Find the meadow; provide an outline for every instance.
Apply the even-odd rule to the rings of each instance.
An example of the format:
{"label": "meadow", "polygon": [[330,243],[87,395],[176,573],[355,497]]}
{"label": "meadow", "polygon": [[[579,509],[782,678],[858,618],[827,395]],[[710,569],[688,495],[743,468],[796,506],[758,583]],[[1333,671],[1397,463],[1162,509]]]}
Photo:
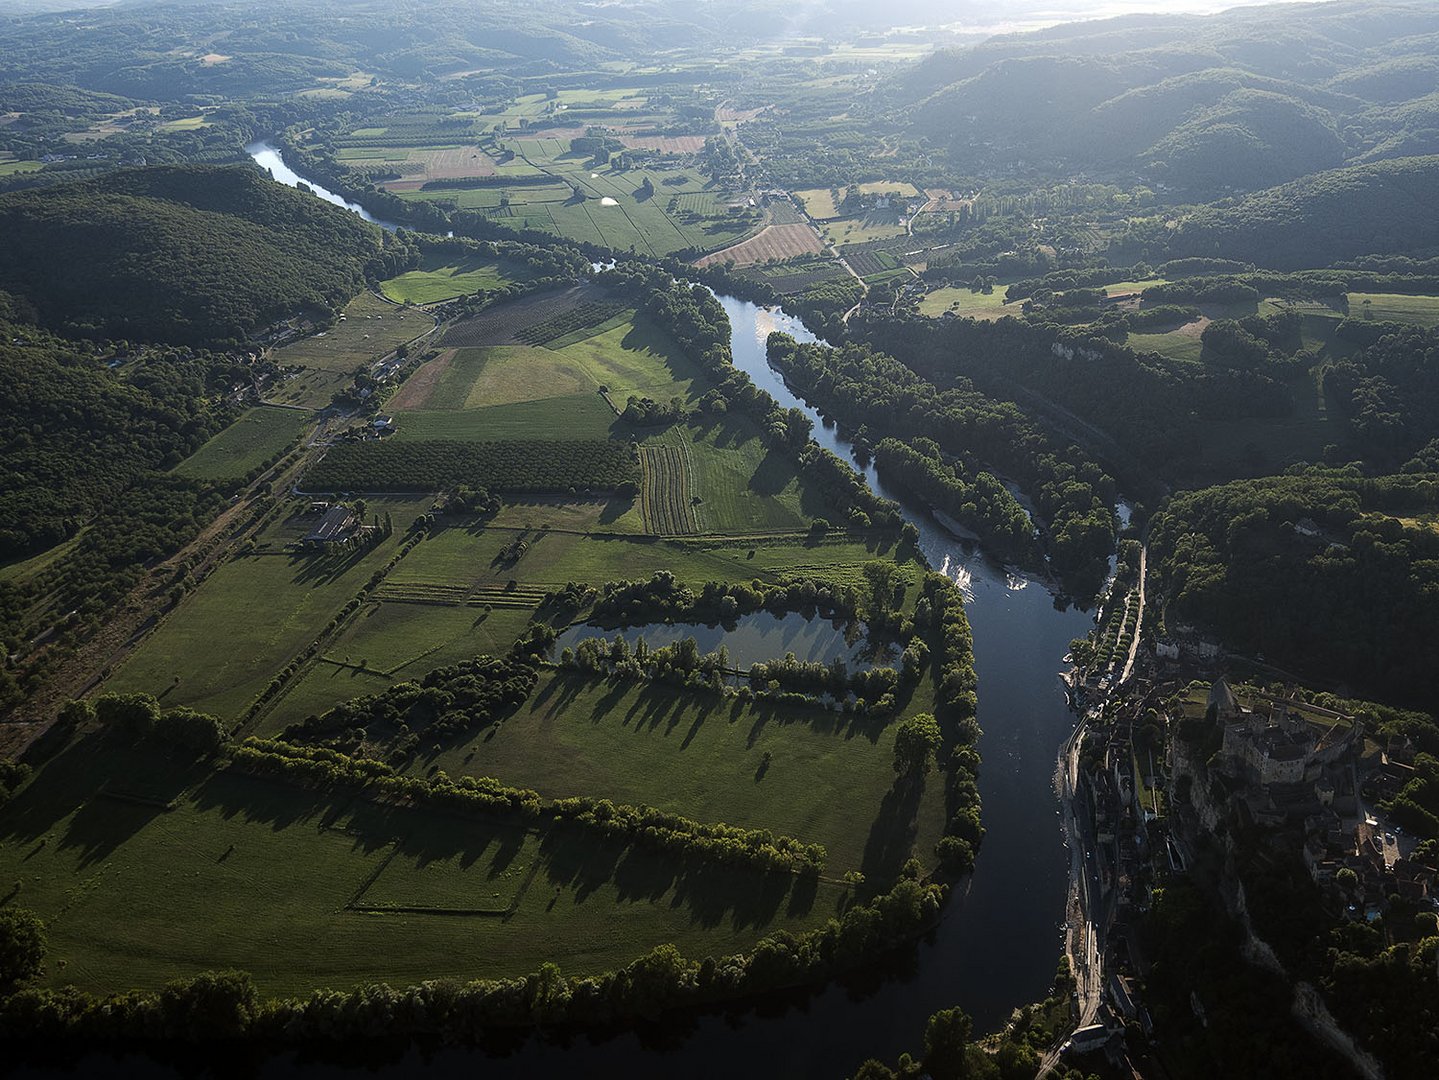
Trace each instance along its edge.
{"label": "meadow", "polygon": [[1349,293],[1348,297],[1349,313],[1352,317],[1371,318],[1377,321],[1388,321],[1408,323],[1429,327],[1439,325],[1439,297],[1376,293]]}
{"label": "meadow", "polygon": [[700,371],[661,330],[647,320],[628,313],[606,318],[596,325],[572,331],[544,347],[509,345],[460,348],[429,362],[423,395],[403,392],[392,402],[398,424],[397,439],[459,438],[464,439],[534,438],[534,432],[552,432],[568,438],[606,438],[616,426],[615,412],[600,393],[602,387],[621,410],[630,395],[666,402],[676,396],[691,402],[708,387]]}
{"label": "meadow", "polygon": [[375,513],[391,512],[397,522],[395,534],[368,549],[310,553],[286,550],[286,545],[308,532],[310,518],[285,519],[268,529],[254,553],[237,556],[221,566],[167,616],[105,684],[107,691],[153,693],[165,707],[187,705],[236,723],[276,673],[323,632],[328,624],[395,552],[417,505],[399,500],[371,500]]}
{"label": "meadow", "polygon": [[[171,979],[227,966],[249,971],[263,994],[303,994],[318,987],[348,987],[372,980],[404,985],[429,979],[519,976],[553,960],[571,975],[612,969],[666,941],[695,956],[739,951],[775,929],[803,930],[838,912],[847,890],[833,884],[800,891],[793,876],[686,865],[563,829],[537,835],[504,818],[460,818],[437,812],[383,807],[223,771],[211,773],[89,737],[72,747],[0,813],[0,874],[20,883],[26,905],[46,919],[49,950],[43,985],[91,990],[156,987]],[[113,772],[146,774],[147,796],[106,787]]]}
{"label": "meadow", "polygon": [[969,317],[981,320],[995,320],[1011,314],[1018,316],[1018,305],[1011,307],[1006,305],[1008,285],[996,285],[992,294],[975,293],[967,288],[944,287],[931,292],[921,299],[919,309],[921,314],[930,317],[939,317],[950,311],[961,317]]}
{"label": "meadow", "polygon": [[276,457],[296,442],[312,420],[305,410],[260,405],[248,411],[175,468],[180,475],[218,481],[242,479]]}
{"label": "meadow", "polygon": [[942,785],[933,776],[924,793],[913,793],[905,813],[887,814],[886,798],[892,788],[892,725],[815,708],[774,707],[659,685],[607,680],[560,672],[545,675],[532,698],[495,731],[416,760],[415,770],[504,777],[507,783],[533,788],[548,798],[599,793],[618,802],[651,805],[696,819],[770,830],[827,847],[826,877],[856,869],[879,878],[892,877],[914,848],[926,853],[939,840],[944,824]]}
{"label": "meadow", "polygon": [[492,290],[511,283],[514,279],[499,262],[474,257],[459,259],[452,255],[429,253],[423,257],[420,267],[383,282],[379,288],[387,298],[398,303],[429,304],[473,294],[482,290]]}

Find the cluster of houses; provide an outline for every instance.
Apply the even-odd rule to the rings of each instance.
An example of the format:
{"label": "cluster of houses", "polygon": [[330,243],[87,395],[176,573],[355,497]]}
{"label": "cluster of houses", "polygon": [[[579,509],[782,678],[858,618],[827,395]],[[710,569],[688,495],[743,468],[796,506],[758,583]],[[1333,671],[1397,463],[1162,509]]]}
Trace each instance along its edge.
{"label": "cluster of houses", "polygon": [[1303,860],[1316,884],[1335,892],[1347,915],[1372,921],[1386,912],[1393,896],[1417,906],[1432,906],[1439,897],[1439,869],[1412,857],[1418,844],[1397,826],[1386,824],[1376,804],[1392,798],[1413,776],[1414,747],[1406,737],[1396,736],[1366,755],[1363,724],[1352,717],[1311,705],[1256,694],[1248,708],[1241,707],[1222,678],[1211,690],[1210,705],[1224,725],[1219,769],[1236,787],[1239,810],[1256,824],[1274,826],[1302,823],[1304,837]]}

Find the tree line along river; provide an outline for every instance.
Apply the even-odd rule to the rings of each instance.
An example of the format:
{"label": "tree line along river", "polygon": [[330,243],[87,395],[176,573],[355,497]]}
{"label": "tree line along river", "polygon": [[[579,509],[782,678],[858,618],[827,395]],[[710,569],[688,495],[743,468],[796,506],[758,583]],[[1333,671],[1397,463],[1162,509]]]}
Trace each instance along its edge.
{"label": "tree line along river", "polygon": [[[1069,864],[1054,786],[1057,751],[1075,725],[1057,675],[1070,640],[1091,630],[1091,616],[1059,602],[1042,583],[1007,572],[940,527],[925,508],[889,489],[816,410],[790,390],[767,362],[765,340],[776,329],[807,343],[818,340],[796,317],[721,295],[731,325],[734,362],[783,406],[801,408],[814,422],[815,440],[855,466],[875,491],[899,503],[920,534],[920,546],[932,566],[958,582],[966,597],[978,675],[983,817],[987,832],[969,888],[952,896],[940,926],[887,970],[866,972],[818,989],[666,1022],[654,1029],[568,1036],[510,1035],[477,1047],[397,1045],[390,1054],[370,1046],[352,1060],[318,1058],[307,1052],[237,1054],[235,1066],[249,1076],[337,1075],[358,1064],[377,1077],[401,1077],[421,1068],[454,1075],[479,1073],[495,1077],[549,1075],[730,1076],[753,1072],[791,1077],[844,1077],[870,1056],[889,1061],[921,1047],[924,1024],[931,1012],[957,1005],[974,1017],[977,1032],[998,1028],[1015,1008],[1045,996],[1062,952]],[[120,1067],[140,1076],[179,1075],[190,1067],[182,1050],[171,1060],[146,1054],[88,1055],[69,1061],[77,1066]],[[273,144],[259,141],[246,149],[279,182],[307,185],[321,198],[387,226],[358,205],[291,171]],[[16,1075],[40,1075],[45,1067],[37,1065]]]}

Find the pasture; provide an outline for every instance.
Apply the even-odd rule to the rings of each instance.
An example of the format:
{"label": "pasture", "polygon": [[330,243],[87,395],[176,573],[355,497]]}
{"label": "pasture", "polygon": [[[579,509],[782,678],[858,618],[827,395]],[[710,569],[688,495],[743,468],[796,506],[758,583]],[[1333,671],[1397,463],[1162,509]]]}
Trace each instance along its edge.
{"label": "pasture", "polygon": [[24,173],[38,171],[44,167],[43,163],[37,160],[18,160],[7,154],[0,153],[0,176],[9,176]]}
{"label": "pasture", "polygon": [[818,222],[840,217],[837,197],[843,194],[832,188],[816,188],[795,191],[793,195],[800,200],[807,214]]}
{"label": "pasture", "polygon": [[320,657],[287,687],[256,725],[258,734],[272,735],[312,714],[318,714],[355,697],[380,692],[397,682],[420,679],[430,671],[481,655],[502,655],[530,623],[533,606],[502,607],[503,597],[492,597],[484,602],[469,586],[445,587],[410,579],[401,583],[385,583],[378,591],[382,601],[366,604],[329,644]]}
{"label": "pasture", "polygon": [[259,406],[248,411],[175,468],[178,474],[204,479],[224,481],[242,479],[279,455],[296,442],[311,423],[310,415],[300,409]]}
{"label": "pasture", "polygon": [[[209,773],[89,738],[48,764],[41,777],[0,811],[0,873],[22,884],[26,904],[46,920],[49,949],[43,985],[95,991],[158,987],[169,980],[229,966],[249,971],[264,995],[301,995],[320,987],[348,987],[373,980],[405,985],[435,978],[514,977],[554,960],[570,975],[610,970],[667,941],[693,956],[738,952],[775,929],[803,930],[837,913],[846,893],[840,885],[797,891],[794,877],[682,864],[562,827],[539,834],[507,819],[383,807],[223,771]],[[147,801],[112,796],[105,790],[111,772],[146,772]]]}
{"label": "pasture", "polygon": [[500,263],[475,257],[463,258],[429,252],[423,259],[420,267],[383,282],[379,287],[387,298],[398,303],[429,304],[472,294],[484,290],[492,290],[511,283],[515,280]]}
{"label": "pasture", "polygon": [[1351,317],[1406,323],[1428,327],[1439,325],[1439,297],[1380,293],[1356,293],[1348,294],[1349,313]]}
{"label": "pasture", "polygon": [[345,309],[345,319],[324,331],[275,350],[271,357],[278,366],[298,365],[308,369],[349,374],[358,367],[371,365],[400,346],[433,329],[434,319],[425,312],[402,308],[365,291],[354,298]]}
{"label": "pasture", "polygon": [[367,550],[306,553],[285,550],[285,544],[309,531],[305,518],[283,521],[267,531],[257,552],[232,559],[220,567],[166,617],[104,685],[107,691],[152,693],[167,707],[186,704],[234,723],[274,676],[325,630],[327,625],[394,553],[417,506],[400,500],[372,500],[372,510],[380,514],[389,509],[396,521],[395,534]]}
{"label": "pasture", "polygon": [[976,293],[966,288],[944,287],[931,292],[921,299],[919,309],[921,314],[930,317],[941,317],[948,311],[962,317],[969,317],[981,320],[995,320],[1008,315],[1019,315],[1019,305],[1008,306],[1006,302],[1008,286],[997,284],[991,294]]}
{"label": "pasture", "polygon": [[[530,307],[529,315],[497,309],[450,329],[445,342],[507,338],[549,339],[548,345],[496,345],[458,348],[430,362],[414,377],[425,379],[418,389],[404,391],[392,402],[398,422],[397,439],[534,437],[536,432],[552,432],[566,438],[602,438],[611,434],[617,417],[600,392],[603,387],[619,409],[630,395],[667,402],[675,396],[692,402],[708,387],[705,377],[668,336],[645,318],[590,302],[555,308]],[[593,294],[574,289],[575,296]]]}
{"label": "pasture", "polygon": [[370,367],[401,345],[409,343],[435,328],[435,319],[424,311],[392,304],[365,290],[346,306],[344,319],[325,330],[272,351],[271,358],[281,369],[292,369],[268,391],[267,398],[275,403],[318,409],[329,405],[335,393],[349,387],[357,370]]}
{"label": "pasture", "polygon": [[448,773],[496,776],[551,798],[582,794],[659,807],[696,819],[770,830],[827,847],[827,878],[855,869],[880,879],[893,876],[913,851],[926,863],[944,825],[942,782],[937,773],[899,809],[885,805],[892,783],[893,724],[873,719],[856,719],[819,708],[782,708],[654,684],[611,681],[562,671],[544,674],[532,698],[494,731],[418,759],[415,768],[423,773],[435,765]]}
{"label": "pasture", "polygon": [[[493,180],[482,185],[399,191],[402,197],[481,211],[510,227],[542,229],[567,238],[621,250],[631,249],[660,257],[684,249],[707,251],[731,245],[757,231],[758,211],[731,209],[732,200],[696,171],[685,168],[620,169],[615,166],[592,167],[587,156],[569,151],[569,137],[524,137],[513,142],[528,176],[553,176],[554,183],[498,185]],[[509,166],[500,166],[499,175],[506,175]]]}
{"label": "pasture", "polygon": [[896,210],[876,208],[856,217],[845,217],[821,223],[821,227],[827,241],[836,246],[867,243],[905,235],[906,230]]}

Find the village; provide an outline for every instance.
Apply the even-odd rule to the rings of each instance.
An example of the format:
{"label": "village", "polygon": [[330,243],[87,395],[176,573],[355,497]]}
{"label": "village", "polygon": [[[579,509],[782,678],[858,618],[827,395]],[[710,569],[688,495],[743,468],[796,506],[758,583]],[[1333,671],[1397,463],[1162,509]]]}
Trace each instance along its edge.
{"label": "village", "polygon": [[[1153,1045],[1153,1024],[1142,990],[1153,959],[1145,955],[1140,929],[1157,891],[1176,879],[1201,874],[1203,884],[1243,926],[1255,956],[1274,956],[1251,924],[1237,866],[1255,851],[1282,862],[1301,861],[1332,924],[1361,923],[1383,934],[1405,934],[1420,913],[1439,911],[1439,843],[1413,836],[1384,809],[1416,774],[1416,748],[1410,738],[1371,731],[1364,718],[1321,705],[1300,685],[1261,682],[1251,664],[1188,628],[1172,637],[1141,635],[1139,614],[1131,608],[1125,624],[1133,659],[1124,668],[1108,654],[1067,674],[1073,706],[1085,717],[1075,737],[1071,840],[1084,849],[1077,896],[1093,945],[1070,953],[1080,975],[1079,1028],[1065,1045],[1065,1056],[1101,1052],[1123,1073],[1149,1074],[1141,1047]],[[1310,994],[1294,1012],[1315,1034],[1345,1052],[1342,1036],[1317,994]],[[1206,1025],[1206,1002],[1196,990],[1189,1003],[1196,1021]],[[1365,1054],[1350,1059],[1368,1076]],[[1086,981],[1097,999],[1086,1010]],[[1248,672],[1246,681],[1230,681],[1236,671]]]}

